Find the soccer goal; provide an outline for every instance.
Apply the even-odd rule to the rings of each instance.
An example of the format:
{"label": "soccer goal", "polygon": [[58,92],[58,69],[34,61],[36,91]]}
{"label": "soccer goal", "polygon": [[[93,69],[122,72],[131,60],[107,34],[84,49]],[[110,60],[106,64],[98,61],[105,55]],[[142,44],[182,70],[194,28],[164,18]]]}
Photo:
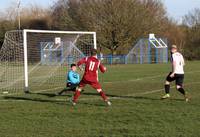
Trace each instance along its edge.
{"label": "soccer goal", "polygon": [[89,55],[92,48],[97,48],[96,41],[96,32],[63,31],[37,30],[16,30],[12,31],[8,31],[5,35],[4,42],[0,51],[0,94],[7,93],[18,93],[22,91],[38,92],[50,90],[60,89],[65,87],[66,73],[69,68],[70,64],[75,63],[81,58]]}

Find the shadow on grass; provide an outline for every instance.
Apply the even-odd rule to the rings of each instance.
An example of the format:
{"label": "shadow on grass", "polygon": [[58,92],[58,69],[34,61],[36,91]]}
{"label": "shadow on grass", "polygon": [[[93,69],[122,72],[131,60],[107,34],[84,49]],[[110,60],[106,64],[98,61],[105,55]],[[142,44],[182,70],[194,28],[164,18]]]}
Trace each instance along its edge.
{"label": "shadow on grass", "polygon": [[60,96],[64,96],[71,97],[73,95],[69,94],[65,94],[67,93],[71,93],[72,92],[67,92],[64,94],[60,94],[50,93],[30,93],[33,94],[40,95],[49,97],[53,98],[52,97]]}
{"label": "shadow on grass", "polygon": [[66,101],[62,100],[50,100],[46,99],[36,98],[22,97],[16,96],[18,97],[14,96],[5,96],[4,99],[9,100],[16,100],[31,101],[36,102],[49,103],[53,103],[61,105],[66,105]]}
{"label": "shadow on grass", "polygon": [[[72,105],[69,100],[65,99],[67,100],[52,100],[37,98],[22,97],[10,96],[5,96],[4,99],[7,100],[12,100],[27,101],[35,102],[48,103],[52,103],[58,105],[72,106],[73,107]],[[102,104],[95,103],[79,102],[78,103],[78,107],[80,103],[80,105],[95,106],[102,107],[106,107],[106,105],[102,103]],[[75,109],[76,107],[76,106],[74,107]]]}
{"label": "shadow on grass", "polygon": [[[141,99],[145,100],[143,99],[148,100],[162,100],[159,98],[160,99],[156,98],[153,98],[141,96],[126,96],[120,95],[106,94],[108,97],[117,98],[131,99],[136,99],[140,100],[138,99],[143,100]],[[97,93],[83,93],[83,95],[95,96],[99,96],[99,94]]]}
{"label": "shadow on grass", "polygon": [[[160,98],[154,98],[146,96],[126,96],[120,95],[106,94],[108,97],[117,98],[127,99],[131,99],[146,100],[153,100],[151,101],[163,100]],[[59,93],[63,93],[59,95],[57,95],[53,93],[36,93],[39,95],[43,95],[48,97],[63,96],[72,97],[72,95],[73,91],[68,90],[64,90]],[[90,96],[100,96],[99,93],[92,93],[84,92],[84,91],[80,94]],[[171,99],[165,99],[167,100],[179,101],[177,102],[182,101],[185,99],[170,98]],[[63,94],[64,92],[66,94]]]}
{"label": "shadow on grass", "polygon": [[[129,99],[144,100],[159,101],[157,100],[164,101],[168,101],[166,100],[171,101],[169,100],[173,101],[180,102],[184,101],[184,99],[172,98],[168,99],[164,99],[164,100],[160,98],[154,98],[146,96],[126,96],[120,95],[106,94],[108,97],[116,98]],[[84,95],[95,96],[99,96],[99,94],[97,93],[81,93]]]}
{"label": "shadow on grass", "polygon": [[[33,97],[29,96],[30,97],[22,96],[4,96],[4,99],[9,100],[17,100],[30,101],[37,102],[48,103],[52,103],[60,105],[71,105],[71,104],[68,99],[49,99],[45,99],[37,97]],[[117,95],[107,94],[108,97],[118,98],[127,99],[145,100],[155,101],[162,100],[159,98],[155,98],[140,96],[127,96]],[[29,93],[26,95],[40,95],[50,97],[56,97],[57,95],[53,93]],[[101,106],[102,108],[106,104],[92,103],[83,102],[82,101],[78,103],[90,106]],[[94,96],[101,96],[97,93],[85,93],[84,91],[83,95]],[[177,99],[171,98],[166,100],[172,100],[177,101],[179,102],[184,100],[182,99]],[[58,96],[72,97],[72,94],[66,94],[64,95],[60,95]],[[66,92],[69,93],[73,93],[71,92]]]}
{"label": "shadow on grass", "polygon": [[[51,103],[59,105],[65,105],[72,106],[71,102],[69,101],[70,100],[68,99],[72,97],[72,94],[67,94],[69,95],[57,95],[59,96],[63,96],[67,97],[65,96],[69,97],[69,98],[65,99],[44,99],[39,97],[27,96],[4,96],[3,99],[8,100],[24,101],[38,102],[45,103]],[[89,103],[80,101],[80,102],[77,103],[81,105],[94,106],[105,107],[105,104],[101,103],[103,104],[93,103]],[[28,93],[25,95],[41,95],[49,97],[53,97],[58,96],[53,93]],[[69,93],[68,91],[67,93]]]}
{"label": "shadow on grass", "polygon": [[66,96],[71,97],[73,92],[72,90],[68,89],[64,89],[56,93],[50,93],[44,92],[32,93],[30,92],[26,94],[29,94],[40,95],[48,97],[52,97],[61,96]]}
{"label": "shadow on grass", "polygon": [[[19,100],[26,101],[40,102],[45,103],[52,103],[62,105],[66,105],[67,103],[65,102],[70,102],[66,100],[52,99],[44,99],[39,97],[27,96],[25,95],[40,95],[45,96],[50,98],[58,96],[72,97],[72,94],[59,95],[59,94],[58,95],[54,93],[49,93],[45,92],[33,93],[29,92],[24,95],[26,96],[4,96],[3,98],[6,100],[17,100],[21,101]],[[66,92],[67,93],[72,93],[67,90],[63,90],[57,93],[60,93],[62,92],[62,93]]]}

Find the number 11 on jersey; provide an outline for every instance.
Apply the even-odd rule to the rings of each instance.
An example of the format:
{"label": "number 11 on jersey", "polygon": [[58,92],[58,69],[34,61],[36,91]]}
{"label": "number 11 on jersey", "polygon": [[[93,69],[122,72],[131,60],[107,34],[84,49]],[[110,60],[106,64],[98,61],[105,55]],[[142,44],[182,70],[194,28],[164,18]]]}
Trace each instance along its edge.
{"label": "number 11 on jersey", "polygon": [[91,61],[89,66],[89,70],[92,71],[94,70],[95,62],[93,62]]}

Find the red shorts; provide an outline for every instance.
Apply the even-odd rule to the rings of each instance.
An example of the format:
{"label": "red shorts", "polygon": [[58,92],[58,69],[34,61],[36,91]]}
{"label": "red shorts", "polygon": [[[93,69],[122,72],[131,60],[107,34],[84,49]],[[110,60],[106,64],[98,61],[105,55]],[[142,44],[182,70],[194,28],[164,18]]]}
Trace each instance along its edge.
{"label": "red shorts", "polygon": [[101,87],[100,83],[96,81],[97,82],[86,81],[88,80],[82,79],[79,85],[79,87],[85,87],[85,85],[89,84],[90,85],[95,89],[101,89]]}

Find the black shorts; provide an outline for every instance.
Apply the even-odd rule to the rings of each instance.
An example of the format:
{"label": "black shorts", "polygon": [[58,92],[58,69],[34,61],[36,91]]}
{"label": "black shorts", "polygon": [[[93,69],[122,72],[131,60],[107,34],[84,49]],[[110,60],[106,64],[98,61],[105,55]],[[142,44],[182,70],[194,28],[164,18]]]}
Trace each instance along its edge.
{"label": "black shorts", "polygon": [[172,73],[171,71],[166,78],[167,81],[170,82],[174,81],[175,79],[176,85],[182,86],[183,84],[184,78],[184,74],[175,74],[174,77],[170,77],[170,76]]}
{"label": "black shorts", "polygon": [[65,85],[68,87],[72,90],[75,91],[77,86],[80,84],[74,84],[69,82]]}

